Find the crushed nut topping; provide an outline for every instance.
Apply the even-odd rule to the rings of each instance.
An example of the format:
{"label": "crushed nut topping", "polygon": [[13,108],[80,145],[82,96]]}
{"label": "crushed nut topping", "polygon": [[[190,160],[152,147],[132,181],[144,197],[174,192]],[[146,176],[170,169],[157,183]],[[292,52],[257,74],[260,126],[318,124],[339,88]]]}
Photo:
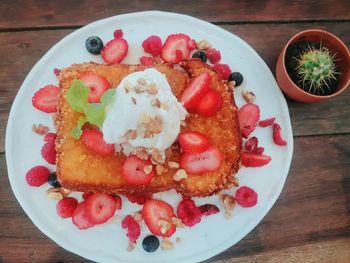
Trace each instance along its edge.
{"label": "crushed nut topping", "polygon": [[46,193],[48,197],[49,198],[55,200],[60,200],[64,198],[62,197],[64,197],[60,191],[60,189],[58,188],[51,188],[47,190]]}
{"label": "crushed nut topping", "polygon": [[150,122],[151,121],[151,117],[146,113],[144,112],[141,114],[140,121],[142,124],[146,124]]}
{"label": "crushed nut topping", "polygon": [[165,239],[164,237],[161,243],[161,248],[165,250],[169,250],[173,248],[174,246],[174,245],[170,240],[170,239],[165,237]]}
{"label": "crushed nut topping", "polygon": [[59,187],[61,188],[58,188],[60,192],[64,197],[68,196],[71,192],[72,191],[63,187]]}
{"label": "crushed nut topping", "polygon": [[161,227],[160,230],[162,234],[166,233],[171,227],[172,226],[171,222],[164,220],[160,219],[158,222],[158,225]]}
{"label": "crushed nut topping", "polygon": [[213,46],[206,40],[202,40],[198,42],[197,41],[197,45],[198,49],[203,50],[205,50],[210,48]]}
{"label": "crushed nut topping", "polygon": [[129,130],[125,133],[124,137],[125,136],[127,140],[133,140],[137,138],[137,132],[134,130]]}
{"label": "crushed nut topping", "polygon": [[135,149],[135,153],[134,154],[139,158],[143,160],[147,160],[148,159],[148,155],[147,150],[145,147],[138,147]]}
{"label": "crushed nut topping", "polygon": [[162,131],[162,127],[163,121],[161,116],[157,116],[154,118],[150,118],[150,121],[146,123],[145,124],[145,128],[150,132],[154,134],[158,134]]}
{"label": "crushed nut topping", "polygon": [[144,171],[147,175],[151,173],[153,166],[152,165],[151,165],[144,166],[144,170],[143,168]]}
{"label": "crushed nut topping", "polygon": [[183,224],[181,219],[176,217],[172,217],[172,219],[171,219],[173,224],[177,227],[181,227],[180,228],[184,227],[184,224]]}
{"label": "crushed nut topping", "polygon": [[162,109],[167,111],[168,109],[169,111],[169,105],[166,103],[161,103],[161,107]]}
{"label": "crushed nut topping", "polygon": [[186,179],[188,176],[185,170],[183,169],[179,169],[175,174],[173,177],[174,182],[175,181],[179,181],[183,179]]}
{"label": "crushed nut topping", "polygon": [[163,157],[162,156],[158,150],[159,149],[153,148],[152,147],[151,156],[151,161],[155,162],[156,163],[160,163],[160,164],[164,163]]}
{"label": "crushed nut topping", "polygon": [[179,168],[179,163],[173,161],[169,161],[168,164],[169,167],[175,169]]}
{"label": "crushed nut topping", "polygon": [[224,217],[227,219],[231,219],[232,217],[232,212],[230,211],[225,211],[224,213]]}
{"label": "crushed nut topping", "polygon": [[254,102],[256,98],[255,94],[251,91],[242,91],[242,97],[247,101],[245,102],[252,103]]}
{"label": "crushed nut topping", "polygon": [[124,87],[126,93],[131,92],[133,89],[132,85],[128,82],[127,81]]}
{"label": "crushed nut topping", "polygon": [[226,211],[231,211],[235,208],[236,204],[236,201],[234,197],[226,194],[222,194],[220,197],[220,201],[222,202],[224,206]]}
{"label": "crushed nut topping", "polygon": [[164,173],[165,172],[165,168],[161,165],[156,165],[156,171],[157,175],[160,175]]}
{"label": "crushed nut topping", "polygon": [[49,130],[50,129],[46,126],[42,124],[37,124],[39,125],[33,124],[32,127],[32,131],[40,135],[42,135],[46,134]]}
{"label": "crushed nut topping", "polygon": [[158,93],[158,89],[156,85],[156,84],[153,83],[151,84],[147,87],[147,92],[152,95],[156,95]]}
{"label": "crushed nut topping", "polygon": [[134,87],[135,92],[137,93],[141,93],[145,91],[146,90],[145,86],[137,85]]}
{"label": "crushed nut topping", "polygon": [[186,122],[182,120],[181,122],[180,120],[180,125],[184,127],[188,126],[187,125]]}
{"label": "crushed nut topping", "polygon": [[136,246],[136,242],[134,242],[130,240],[129,239],[127,250],[127,251],[131,252],[130,251],[134,250],[134,249]]}
{"label": "crushed nut topping", "polygon": [[160,108],[161,104],[161,103],[157,97],[156,99],[152,100],[151,104],[152,103],[151,105],[155,107]]}
{"label": "crushed nut topping", "polygon": [[135,104],[136,106],[136,99],[133,97],[131,97],[131,99],[134,105]]}
{"label": "crushed nut topping", "polygon": [[139,78],[137,79],[137,83],[139,83],[139,84],[144,86],[147,85],[147,81],[143,78]]}
{"label": "crushed nut topping", "polygon": [[135,212],[133,216],[133,219],[138,222],[142,221],[142,213],[138,212]]}

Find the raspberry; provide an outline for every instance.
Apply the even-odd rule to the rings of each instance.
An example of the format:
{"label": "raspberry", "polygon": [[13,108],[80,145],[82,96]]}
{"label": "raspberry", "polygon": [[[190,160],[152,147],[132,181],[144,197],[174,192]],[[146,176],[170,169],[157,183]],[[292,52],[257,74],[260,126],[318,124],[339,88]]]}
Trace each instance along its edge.
{"label": "raspberry", "polygon": [[158,36],[152,35],[143,41],[142,46],[145,52],[150,54],[154,56],[157,56],[161,54],[162,48],[162,42],[160,38]]}
{"label": "raspberry", "polygon": [[53,73],[54,73],[57,78],[61,72],[61,70],[57,68],[54,68]]}
{"label": "raspberry", "polygon": [[64,197],[64,198],[60,200],[57,204],[56,209],[58,215],[63,218],[67,218],[72,216],[74,211],[78,204],[78,202],[75,198],[71,197]]}
{"label": "raspberry", "polygon": [[44,137],[44,142],[55,142],[56,136],[57,136],[56,133],[47,133]]}
{"label": "raspberry", "polygon": [[47,167],[41,166],[36,166],[27,171],[26,176],[26,180],[28,184],[28,185],[38,187],[47,182],[50,174],[50,172]]}
{"label": "raspberry", "polygon": [[41,149],[41,154],[45,161],[46,161],[50,164],[55,164],[56,162],[56,154],[55,143],[53,142],[46,142]]}
{"label": "raspberry", "polygon": [[122,38],[123,36],[123,31],[120,29],[116,29],[118,30],[115,30],[113,34],[114,36],[114,38]]}
{"label": "raspberry", "polygon": [[206,51],[207,57],[212,64],[215,64],[221,60],[221,56],[220,51],[219,51],[214,48],[210,48]]}
{"label": "raspberry", "polygon": [[246,186],[243,186],[238,189],[237,189],[235,198],[236,198],[237,203],[243,207],[248,208],[248,207],[252,207],[256,205],[258,197],[257,193],[252,189]]}
{"label": "raspberry", "polygon": [[128,215],[123,219],[122,224],[122,228],[127,229],[127,236],[129,237],[130,241],[136,241],[140,235],[140,225],[135,221],[131,215]]}
{"label": "raspberry", "polygon": [[195,40],[194,39],[190,39],[192,40],[188,41],[187,46],[190,51],[197,48],[197,44]]}
{"label": "raspberry", "polygon": [[193,200],[189,198],[187,198],[182,200],[179,204],[177,208],[177,213],[178,217],[182,220],[183,224],[189,227],[191,227],[200,222],[202,214],[200,209],[196,206]]}
{"label": "raspberry", "polygon": [[222,76],[224,80],[228,80],[229,77],[231,73],[231,70],[229,66],[230,65],[224,64],[216,63],[218,64],[213,65],[213,68],[216,72],[221,73]]}
{"label": "raspberry", "polygon": [[127,199],[132,203],[135,203],[141,205],[146,204],[144,203],[153,196],[150,195],[135,194],[131,195],[133,194],[126,194]]}
{"label": "raspberry", "polygon": [[140,58],[140,64],[142,65],[149,66],[153,64],[154,60],[152,57],[142,56]]}
{"label": "raspberry", "polygon": [[207,216],[218,213],[220,211],[218,207],[214,205],[210,204],[205,204],[199,207],[199,208],[201,212],[202,216]]}

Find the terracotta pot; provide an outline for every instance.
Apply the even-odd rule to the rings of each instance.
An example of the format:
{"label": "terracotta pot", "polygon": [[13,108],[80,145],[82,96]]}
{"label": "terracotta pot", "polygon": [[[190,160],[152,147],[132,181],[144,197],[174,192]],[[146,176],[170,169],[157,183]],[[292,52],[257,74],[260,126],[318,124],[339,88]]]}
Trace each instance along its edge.
{"label": "terracotta pot", "polygon": [[[316,29],[311,29],[300,32],[292,37],[285,46],[279,56],[276,67],[276,78],[279,85],[283,92],[294,100],[302,102],[315,102],[331,98],[336,96],[345,90],[350,85],[350,52],[346,46],[339,38],[328,32]],[[300,88],[292,81],[287,72],[285,64],[285,58],[287,47],[292,44],[299,41],[322,42],[322,46],[327,47],[331,52],[336,54],[337,71],[342,74],[337,75],[338,81],[336,92],[330,95],[322,96],[310,94]]]}

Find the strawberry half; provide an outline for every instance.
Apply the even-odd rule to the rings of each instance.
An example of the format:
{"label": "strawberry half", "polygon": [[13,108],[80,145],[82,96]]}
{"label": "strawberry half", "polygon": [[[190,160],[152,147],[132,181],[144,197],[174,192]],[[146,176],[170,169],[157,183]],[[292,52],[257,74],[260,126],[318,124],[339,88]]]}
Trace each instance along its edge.
{"label": "strawberry half", "polygon": [[[176,231],[176,227],[171,220],[174,215],[173,208],[167,203],[163,201],[155,199],[152,199],[147,201],[143,207],[142,214],[145,223],[151,232],[155,235],[165,237],[169,237]],[[169,227],[167,228],[162,227],[162,222],[168,223]]]}
{"label": "strawberry half", "polygon": [[282,130],[279,124],[275,123],[273,125],[273,139],[274,143],[280,146],[284,146],[288,144],[287,143],[282,137],[281,132]]}
{"label": "strawberry half", "polygon": [[273,125],[273,122],[274,124],[276,118],[274,117],[272,118],[270,118],[263,120],[260,121],[259,124],[260,127],[265,127]]}
{"label": "strawberry half", "polygon": [[48,113],[52,113],[57,111],[57,107],[59,92],[59,87],[52,85],[46,85],[35,93],[32,98],[32,105],[39,110]]}
{"label": "strawberry half", "polygon": [[188,47],[188,42],[191,40],[190,37],[184,34],[173,34],[168,36],[162,48],[161,58],[166,62],[175,64],[180,62],[181,60],[185,60],[189,59],[190,54],[190,50]]}
{"label": "strawberry half", "polygon": [[244,152],[243,151],[241,162],[242,160],[242,165],[243,165],[247,167],[259,167],[263,166],[267,164],[271,161],[271,157],[266,155]]}
{"label": "strawberry half", "polygon": [[117,38],[108,42],[104,47],[101,52],[102,57],[106,63],[112,64],[116,63],[120,63],[126,56],[128,52],[128,44],[126,40],[122,38]]}
{"label": "strawberry half", "polygon": [[197,106],[196,107],[196,112],[200,114],[205,117],[209,117],[213,116],[221,109],[223,102],[222,96],[221,95],[218,91],[214,90],[210,90],[201,98]]}
{"label": "strawberry half", "polygon": [[79,228],[81,230],[83,230],[91,227],[95,225],[91,222],[89,220],[87,216],[86,209],[86,201],[82,201],[84,202],[79,203],[75,209],[72,216],[72,220],[73,224]]}
{"label": "strawberry half", "polygon": [[88,73],[81,77],[80,79],[90,90],[88,98],[88,102],[91,103],[99,103],[100,101],[101,96],[110,88],[110,83],[103,77],[99,75],[91,73]]}
{"label": "strawberry half", "polygon": [[113,216],[116,210],[116,204],[115,200],[111,195],[103,193],[95,193],[93,194],[87,198],[86,203],[86,214],[88,218],[88,220],[94,224],[101,224],[105,222]]}
{"label": "strawberry half", "polygon": [[247,138],[251,132],[252,133],[254,131],[260,118],[260,110],[258,105],[252,103],[248,103],[239,109],[238,113],[240,125],[242,132],[242,137]]}
{"label": "strawberry half", "polygon": [[200,75],[192,79],[190,83],[186,88],[182,94],[180,100],[180,101],[184,106],[187,109],[193,109],[196,107],[200,100],[209,89],[211,82],[211,77],[209,73],[205,72]]}
{"label": "strawberry half", "polygon": [[210,144],[209,139],[206,137],[201,133],[196,131],[191,131],[187,132],[184,132],[180,133],[178,137],[180,144],[181,147],[184,152],[194,154],[201,153],[205,151],[209,148]]}
{"label": "strawberry half", "polygon": [[131,155],[127,157],[127,158],[123,165],[122,170],[122,174],[124,178],[127,182],[128,184],[137,185],[144,185],[150,183],[154,176],[154,169],[152,163],[148,160],[143,160],[135,156]]}
{"label": "strawberry half", "polygon": [[103,136],[102,132],[99,131],[94,129],[85,129],[82,134],[81,139],[85,146],[96,153],[103,156],[109,155],[114,153],[114,144],[108,144],[103,140]]}
{"label": "strawberry half", "polygon": [[219,149],[213,146],[210,146],[205,152],[198,154],[194,154],[184,153],[181,157],[180,164],[181,168],[185,169],[187,173],[194,174],[198,174],[208,172],[212,172],[218,170],[221,164],[223,157],[223,156]]}

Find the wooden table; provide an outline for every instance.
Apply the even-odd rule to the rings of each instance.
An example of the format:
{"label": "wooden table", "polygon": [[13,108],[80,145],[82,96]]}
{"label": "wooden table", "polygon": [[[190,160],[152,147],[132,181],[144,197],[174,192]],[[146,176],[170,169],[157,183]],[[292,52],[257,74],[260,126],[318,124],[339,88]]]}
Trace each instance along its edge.
{"label": "wooden table", "polygon": [[[148,10],[161,10],[188,14],[211,22],[237,35],[246,41],[261,55],[273,72],[278,54],[288,39],[297,32],[309,28],[319,28],[327,30],[337,35],[349,46],[350,42],[350,1],[341,0],[279,1],[187,1],[164,1],[150,0],[130,2],[110,0],[104,1],[74,1],[70,0],[52,1],[21,1],[1,0],[0,5],[0,199],[0,262],[8,263],[31,262],[90,262],[61,248],[39,231],[25,214],[14,197],[9,184],[5,160],[4,143],[6,123],[12,102],[21,84],[31,68],[46,52],[49,48],[63,37],[84,25],[98,19],[124,13]],[[293,126],[295,148],[291,168],[283,192],[274,206],[258,226],[235,246],[206,262],[350,262],[350,88],[342,94],[331,100],[315,104],[302,104],[287,99]]]}

